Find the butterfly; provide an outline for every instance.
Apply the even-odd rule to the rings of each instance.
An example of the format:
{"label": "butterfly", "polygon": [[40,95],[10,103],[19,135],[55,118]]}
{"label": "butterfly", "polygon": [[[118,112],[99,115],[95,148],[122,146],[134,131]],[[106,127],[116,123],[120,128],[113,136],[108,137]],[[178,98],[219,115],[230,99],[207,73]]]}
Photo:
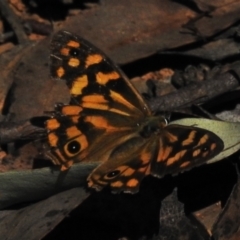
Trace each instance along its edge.
{"label": "butterfly", "polygon": [[99,161],[100,165],[91,172],[87,179],[89,187],[100,190],[106,186],[110,186],[112,192],[122,192],[134,193],[138,192],[141,181],[145,176],[150,175],[160,178],[168,174],[174,175],[200,165],[212,158],[222,151],[224,146],[223,142],[217,135],[210,131],[192,126],[168,125],[164,117],[154,115],[140,94],[123,73],[103,52],[84,39],[67,31],[60,31],[54,35],[51,43],[50,70],[53,78],[65,80],[70,90],[71,99],[69,104],[58,103],[51,118],[45,122],[48,133],[48,141],[50,148],[49,155],[54,164],[61,165],[62,170],[68,169],[74,163]]}

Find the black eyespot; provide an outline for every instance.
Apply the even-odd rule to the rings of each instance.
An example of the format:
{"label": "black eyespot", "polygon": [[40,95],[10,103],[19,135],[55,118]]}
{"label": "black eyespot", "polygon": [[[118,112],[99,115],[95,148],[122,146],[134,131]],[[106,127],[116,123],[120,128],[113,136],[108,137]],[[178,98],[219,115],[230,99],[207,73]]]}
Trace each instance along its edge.
{"label": "black eyespot", "polygon": [[209,147],[205,146],[204,148],[203,146],[201,150],[204,152],[205,152],[209,151]]}
{"label": "black eyespot", "polygon": [[71,49],[69,52],[70,55],[75,57],[79,55],[80,51],[77,49]]}
{"label": "black eyespot", "polygon": [[71,154],[75,154],[79,152],[81,148],[81,146],[79,142],[77,141],[73,141],[69,143],[67,147],[67,149]]}
{"label": "black eyespot", "polygon": [[114,170],[116,171],[109,172],[107,175],[108,178],[112,178],[117,176],[120,172],[119,170]]}

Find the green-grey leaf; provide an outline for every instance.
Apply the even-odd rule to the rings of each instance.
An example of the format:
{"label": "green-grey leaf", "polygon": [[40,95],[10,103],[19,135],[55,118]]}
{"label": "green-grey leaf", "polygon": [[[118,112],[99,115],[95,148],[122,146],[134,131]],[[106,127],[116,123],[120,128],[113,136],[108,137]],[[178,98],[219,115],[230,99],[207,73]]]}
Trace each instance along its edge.
{"label": "green-grey leaf", "polygon": [[62,172],[59,170],[54,170],[54,168],[45,168],[32,170],[16,171],[11,171],[3,173],[0,173],[0,209],[2,209],[17,203],[32,201],[34,201],[45,198],[62,191],[68,189],[76,187],[82,187],[86,186],[86,179],[88,175],[99,163],[80,163],[78,164],[74,164],[69,170]]}

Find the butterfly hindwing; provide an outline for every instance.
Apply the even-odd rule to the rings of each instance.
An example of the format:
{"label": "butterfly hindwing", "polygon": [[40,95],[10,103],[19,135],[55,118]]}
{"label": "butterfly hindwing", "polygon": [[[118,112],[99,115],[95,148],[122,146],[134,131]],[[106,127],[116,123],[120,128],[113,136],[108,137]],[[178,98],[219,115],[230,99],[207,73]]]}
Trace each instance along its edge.
{"label": "butterfly hindwing", "polygon": [[155,161],[152,163],[151,170],[152,175],[162,177],[167,174],[171,174],[174,175],[185,171],[203,164],[208,160],[212,158],[222,151],[224,147],[223,141],[215,134],[207,130],[195,127],[186,126],[178,125],[172,124],[174,125],[169,125],[164,128],[162,136],[160,136],[160,143],[158,155]]}
{"label": "butterfly hindwing", "polygon": [[99,190],[106,186],[110,186],[112,191],[113,192],[118,193],[122,191],[130,193],[134,193],[138,192],[140,184],[142,180],[145,176],[150,175],[151,163],[156,158],[157,150],[157,141],[152,140],[150,141],[140,138],[137,134],[134,138],[134,136],[124,143],[125,148],[130,147],[134,145],[130,151],[126,151],[125,155],[121,154],[118,152],[114,153],[109,157],[108,161],[103,163],[98,167],[89,175],[88,180],[88,186]]}

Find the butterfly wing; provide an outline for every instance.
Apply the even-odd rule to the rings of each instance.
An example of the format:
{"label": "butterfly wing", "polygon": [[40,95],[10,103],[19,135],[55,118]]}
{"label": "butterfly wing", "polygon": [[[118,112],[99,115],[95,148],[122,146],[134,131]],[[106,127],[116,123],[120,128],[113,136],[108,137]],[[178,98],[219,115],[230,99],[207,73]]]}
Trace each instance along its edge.
{"label": "butterfly wing", "polygon": [[[98,152],[102,148],[109,148],[108,145],[111,145],[113,150],[122,141],[114,137],[119,135],[122,138],[130,133],[135,131],[137,124],[150,114],[150,110],[140,95],[120,70],[112,62],[109,58],[98,49],[84,39],[65,31],[59,31],[53,38],[51,45],[51,62],[50,66],[51,70],[51,75],[56,78],[65,80],[70,90],[71,97],[71,101],[69,105],[58,104],[55,109],[55,113],[52,118],[46,122],[46,127],[49,132],[48,137],[51,150],[49,154],[54,163],[63,165],[63,169],[68,168],[74,161],[81,161],[87,157],[92,158],[93,152]],[[115,145],[112,145],[112,141],[115,141]]]}
{"label": "butterfly wing", "polygon": [[189,126],[176,125],[172,124],[165,127],[160,137],[158,155],[155,161],[152,162],[151,167],[151,174],[158,177],[162,177],[168,174],[174,175],[185,171],[203,164],[221,152],[224,148],[224,144],[221,138],[220,138],[214,133],[207,130],[195,127]]}
{"label": "butterfly wing", "polygon": [[[157,146],[158,141],[140,138],[137,134],[135,137],[133,136],[121,146],[116,151],[112,153],[107,162],[104,162],[91,173],[88,178],[88,186],[95,189],[99,191],[106,186],[110,186],[112,192],[117,193],[121,192],[134,193],[138,192],[139,188],[141,182],[144,177],[150,174],[151,162],[156,158],[157,150],[158,144]],[[131,148],[131,151],[124,151],[123,147],[124,148]]]}
{"label": "butterfly wing", "polygon": [[89,42],[77,36],[65,31],[59,31],[53,38],[51,44],[51,75],[56,78],[66,80],[68,86],[69,86],[72,99],[71,103],[82,106],[84,108],[107,110],[113,112],[137,118],[150,114],[150,110],[144,101],[141,96],[126,77],[114,63],[103,53]]}
{"label": "butterfly wing", "polygon": [[[169,125],[161,128],[158,135],[153,135],[148,139],[141,138],[141,144],[134,143],[138,150],[118,160],[116,156],[110,157],[108,161],[102,164],[92,172],[88,178],[89,186],[101,191],[104,186],[109,185],[114,193],[122,191],[127,192],[134,193],[138,191],[141,182],[144,177],[151,174],[153,176],[161,178],[168,174],[174,175],[186,171],[203,164],[208,160],[220,153],[224,147],[223,141],[215,134],[207,130],[195,127],[190,127],[178,125]],[[125,146],[132,145],[125,141]]]}

